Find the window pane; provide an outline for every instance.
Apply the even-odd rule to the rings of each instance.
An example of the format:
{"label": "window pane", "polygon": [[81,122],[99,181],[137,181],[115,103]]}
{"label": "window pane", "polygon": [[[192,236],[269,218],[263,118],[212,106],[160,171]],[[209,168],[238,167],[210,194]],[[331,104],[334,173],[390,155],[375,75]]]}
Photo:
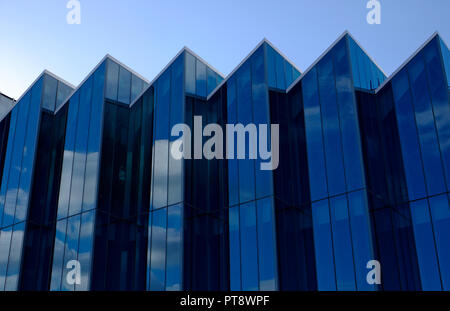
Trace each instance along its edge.
{"label": "window pane", "polygon": [[172,291],[175,290],[182,290],[181,280],[182,282],[182,253],[183,245],[182,241],[183,221],[183,205],[176,205],[168,207],[167,236],[167,257],[166,280],[166,290]]}
{"label": "window pane", "polygon": [[258,248],[259,270],[259,290],[277,290],[278,283],[277,276],[277,260],[276,255],[277,253],[275,231],[275,217],[273,204],[271,198],[270,198],[257,201],[258,231]]}
{"label": "window pane", "polygon": [[312,205],[313,228],[314,236],[315,253],[317,274],[318,290],[323,291],[335,291],[336,287],[335,272],[333,254],[333,245],[328,200],[324,200],[313,204]]}
{"label": "window pane", "polygon": [[119,65],[112,61],[108,60],[107,63],[107,71],[106,86],[105,97],[116,102],[118,94],[119,74]]}
{"label": "window pane", "polygon": [[152,238],[151,259],[150,286],[150,290],[155,291],[161,291],[166,289],[165,277],[166,271],[166,241],[167,219],[167,209],[165,208],[153,212]]}
{"label": "window pane", "polygon": [[196,94],[196,59],[189,53],[185,52],[185,59],[186,63],[185,74],[185,88],[186,92],[192,94]]}
{"label": "window pane", "polygon": [[317,82],[317,75],[316,70],[314,67],[302,81],[305,121],[305,127],[307,147],[308,161],[310,184],[311,200],[314,201],[328,196],[326,179],[323,140],[321,114]]}
{"label": "window pane", "polygon": [[118,101],[125,104],[130,104],[131,84],[131,73],[127,70],[120,66],[119,75],[118,98]]}
{"label": "window pane", "polygon": [[433,231],[430,218],[430,214],[428,208],[428,204],[426,200],[421,200],[410,203],[411,212],[413,224],[416,247],[422,284],[422,289],[426,291],[433,290],[441,290],[441,285],[440,280],[438,263],[436,255],[435,243],[433,235]]}
{"label": "window pane", "polygon": [[258,264],[257,242],[256,219],[256,213],[255,202],[241,205],[240,210],[240,228],[241,250],[241,265],[242,290],[247,291],[255,291],[259,289]]}
{"label": "window pane", "polygon": [[329,194],[330,196],[346,192],[345,191],[345,185],[341,139],[336,97],[336,92],[333,69],[333,65],[331,56],[329,53],[318,65],[318,73],[320,100],[323,124],[323,131],[328,184]]}

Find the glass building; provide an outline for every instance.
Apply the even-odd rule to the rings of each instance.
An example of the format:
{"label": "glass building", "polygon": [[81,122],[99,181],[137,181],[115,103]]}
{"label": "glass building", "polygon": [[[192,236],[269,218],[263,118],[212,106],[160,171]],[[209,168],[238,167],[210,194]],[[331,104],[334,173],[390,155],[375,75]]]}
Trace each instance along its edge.
{"label": "glass building", "polygon": [[[378,290],[450,290],[450,203],[450,51],[440,36],[436,33],[389,78],[350,34],[346,31],[303,73],[265,38],[226,78],[191,50],[183,48],[151,83],[108,54],[77,88],[45,71],[17,102],[0,103],[0,290],[147,290],[151,291],[200,290],[264,291],[269,290],[371,291]],[[249,156],[258,148],[250,140],[252,125],[271,127],[271,123],[279,125],[279,166],[272,171],[261,170],[262,158]],[[245,149],[245,157],[204,157],[201,152],[213,134],[207,124],[242,124],[245,128],[244,144],[235,133],[225,139],[227,155]],[[375,284],[367,278],[375,259],[381,266],[381,284]],[[193,135],[188,142],[175,125],[186,124]],[[173,156],[173,149],[192,154],[180,159]],[[277,148],[268,135],[267,149]],[[202,141],[195,140],[195,133],[202,133]]]}

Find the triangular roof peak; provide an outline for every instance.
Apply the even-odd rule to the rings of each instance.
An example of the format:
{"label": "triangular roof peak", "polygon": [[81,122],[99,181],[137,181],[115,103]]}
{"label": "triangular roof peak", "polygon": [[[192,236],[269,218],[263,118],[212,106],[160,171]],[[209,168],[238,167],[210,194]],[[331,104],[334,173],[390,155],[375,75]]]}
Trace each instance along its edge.
{"label": "triangular roof peak", "polygon": [[170,66],[185,52],[189,53],[198,59],[202,62],[221,77],[224,78],[223,74],[207,62],[201,57],[189,48],[187,46],[183,46],[179,51],[167,64],[151,81],[148,85],[136,98],[130,105],[131,108],[142,96],[147,90],[153,86],[153,85]]}
{"label": "triangular roof peak", "polygon": [[28,92],[30,92],[34,85],[42,78],[46,75],[50,76],[58,81],[59,81],[74,89],[76,87],[57,75],[46,69],[44,69],[38,76],[29,86],[22,94],[18,99],[14,101],[13,105],[1,116],[0,117],[1,121],[9,112],[11,112],[14,107],[19,103]]}
{"label": "triangular roof peak", "polygon": [[442,38],[436,30],[409,58],[408,58],[403,62],[401,66],[396,69],[382,84],[375,90],[375,93],[377,93],[390,81],[403,69],[405,68],[407,64],[423,50],[433,39],[437,37],[439,38],[445,43]]}
{"label": "triangular roof peak", "polygon": [[298,78],[297,79],[293,81],[291,85],[287,88],[286,93],[288,92],[304,78],[321,60],[347,35],[349,35],[349,33],[347,29],[324,51]]}
{"label": "triangular roof peak", "polygon": [[231,73],[229,73],[223,81],[208,95],[207,100],[208,100],[227,82],[239,69],[245,62],[249,60],[252,55],[264,44],[266,43],[267,44],[272,48],[279,54],[290,64],[297,70],[300,72],[302,71],[288,58],[273,44],[265,37],[256,45],[256,47],[252,49],[250,53],[248,53],[246,57],[233,69]]}

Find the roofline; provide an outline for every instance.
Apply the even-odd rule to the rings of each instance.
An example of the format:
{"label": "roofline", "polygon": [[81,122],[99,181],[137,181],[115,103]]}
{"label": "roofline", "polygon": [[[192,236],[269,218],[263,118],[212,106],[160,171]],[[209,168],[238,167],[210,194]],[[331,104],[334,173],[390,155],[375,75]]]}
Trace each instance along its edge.
{"label": "roofline", "polygon": [[377,93],[388,83],[402,70],[403,70],[410,61],[421,52],[423,48],[427,45],[436,37],[441,37],[437,31],[431,35],[431,36],[405,61],[379,86],[375,91],[375,93]]}
{"label": "roofline", "polygon": [[32,88],[39,80],[45,74],[45,70],[38,75],[38,76],[29,86],[15,102],[13,102],[13,104],[4,114],[1,118],[1,120],[3,120],[5,116],[9,114],[14,108],[24,97]]}
{"label": "roofline", "polygon": [[262,39],[279,54],[292,66],[298,71],[300,72],[301,75],[301,71],[297,66],[297,65],[292,62],[288,57],[266,38]]}
{"label": "roofline", "polygon": [[183,49],[191,54],[197,58],[202,62],[205,64],[216,73],[221,77],[224,79],[225,77],[221,72],[211,65],[201,57],[186,46],[185,45]]}
{"label": "roofline", "polygon": [[347,33],[352,40],[353,38],[353,40],[362,50],[369,58],[372,62],[385,76],[385,77],[389,77],[388,76],[386,73],[377,63],[365,49],[359,42],[357,39],[355,39],[353,35],[349,32],[347,32]]}
{"label": "roofline", "polygon": [[0,95],[10,100],[15,102],[15,99],[1,92],[0,91]]}
{"label": "roofline", "polygon": [[234,68],[232,72],[228,74],[224,80],[207,96],[207,100],[208,100],[225,84],[249,58],[255,53],[257,49],[261,47],[267,40],[265,38],[259,42],[256,47],[252,49],[250,53]]}
{"label": "roofline", "polygon": [[216,69],[207,62],[201,57],[186,46],[184,46],[169,62],[155,77],[149,84],[136,98],[129,106],[130,108],[141,98],[143,94],[148,91],[148,89],[154,85],[154,84],[171,65],[177,60],[179,56],[181,56],[183,52],[187,52],[191,54],[202,62],[215,72],[217,74],[224,79],[225,78],[221,72]]}
{"label": "roofline", "polygon": [[207,97],[208,101],[237,71],[264,43],[266,43],[271,47],[279,54],[291,65],[301,74],[301,70],[283,53],[266,38],[263,38],[257,45],[234,69]]}
{"label": "roofline", "polygon": [[76,86],[62,78],[55,74],[51,72],[46,69],[45,68],[44,73],[65,84],[73,89],[77,87]]}
{"label": "roofline", "polygon": [[109,54],[106,54],[102,59],[88,74],[82,81],[68,96],[59,107],[58,106],[54,113],[55,114],[57,114],[61,108],[65,106],[65,105],[69,100],[81,87],[95,72],[101,65],[104,61],[110,57]]}
{"label": "roofline", "polygon": [[131,73],[147,83],[149,83],[149,80],[144,77],[126,65],[110,55],[111,54],[106,54],[106,56],[105,57],[110,59],[112,61],[116,63],[127,70],[131,72]]}
{"label": "roofline", "polygon": [[307,68],[305,72],[300,75],[296,80],[292,82],[290,86],[286,89],[286,93],[288,93],[292,88],[296,86],[298,82],[302,80],[322,59],[342,40],[345,36],[349,34],[350,33],[346,30],[324,51],[308,68]]}
{"label": "roofline", "polygon": [[150,88],[162,75],[175,61],[186,49],[186,47],[183,47],[169,62],[155,77],[149,84],[134,100],[129,106],[131,108]]}

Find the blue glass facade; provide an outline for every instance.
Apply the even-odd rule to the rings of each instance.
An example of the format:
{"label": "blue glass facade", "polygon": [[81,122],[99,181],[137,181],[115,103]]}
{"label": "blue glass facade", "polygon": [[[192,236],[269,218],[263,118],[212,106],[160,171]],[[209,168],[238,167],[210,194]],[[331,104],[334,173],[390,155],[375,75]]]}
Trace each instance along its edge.
{"label": "blue glass facade", "polygon": [[[345,33],[303,74],[267,40],[263,40],[226,79],[187,47],[183,48],[153,81],[149,82],[110,56],[106,56],[77,89],[46,71],[15,104],[0,111],[0,290],[52,290],[56,291],[119,290],[173,291],[178,290],[230,290],[235,291],[274,290],[366,291],[381,290],[450,290],[450,248],[447,241],[450,236],[450,119],[449,49],[439,35],[434,35],[389,79],[349,33]],[[254,125],[279,124],[279,166],[273,171],[261,170],[262,159],[251,157],[250,127]],[[201,118],[202,124],[242,124],[248,132],[242,145],[235,135],[225,139],[224,154],[245,150],[245,159],[238,156],[208,159],[202,157],[203,145],[210,139],[196,123]],[[186,138],[171,132],[181,122],[191,127],[192,157],[176,159],[170,151]],[[381,264],[381,284],[371,284],[367,278],[373,259]],[[81,282],[71,281],[74,261],[79,263]],[[204,135],[201,142],[194,140],[195,132],[200,130]],[[268,151],[272,148],[269,134]]]}

